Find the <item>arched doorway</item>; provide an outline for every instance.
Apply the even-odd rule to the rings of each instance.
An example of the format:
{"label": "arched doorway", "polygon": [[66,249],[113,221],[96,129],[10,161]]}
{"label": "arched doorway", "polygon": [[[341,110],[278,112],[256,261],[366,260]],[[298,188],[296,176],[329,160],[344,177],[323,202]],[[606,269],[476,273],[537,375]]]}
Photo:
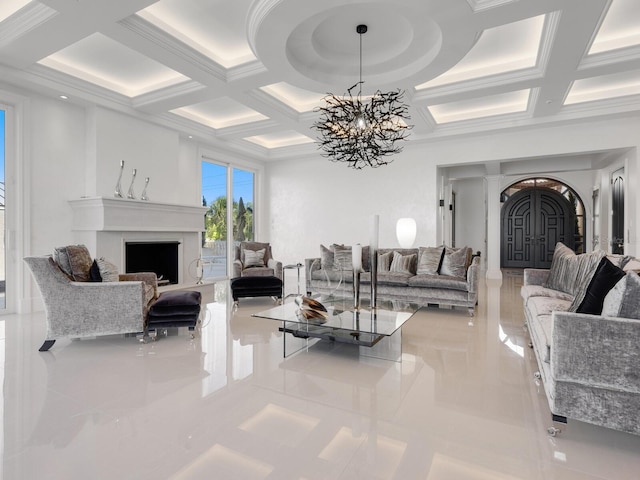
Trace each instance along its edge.
{"label": "arched doorway", "polygon": [[615,254],[624,254],[624,169],[620,169],[612,174],[611,184],[612,198],[611,220],[612,226],[611,252]]}
{"label": "arched doorway", "polygon": [[561,242],[578,252],[582,252],[584,247],[584,209],[581,201],[574,191],[560,182],[550,179],[527,179],[509,187],[502,193],[503,206],[501,210],[501,268],[550,268],[556,243]]}

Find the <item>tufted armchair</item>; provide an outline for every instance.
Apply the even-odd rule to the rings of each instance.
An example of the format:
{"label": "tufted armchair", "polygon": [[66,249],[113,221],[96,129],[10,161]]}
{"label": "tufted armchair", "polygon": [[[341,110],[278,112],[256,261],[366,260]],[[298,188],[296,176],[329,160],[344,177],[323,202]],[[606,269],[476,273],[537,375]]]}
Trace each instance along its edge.
{"label": "tufted armchair", "polygon": [[39,351],[47,351],[60,338],[78,338],[102,335],[144,332],[147,313],[150,306],[158,297],[156,273],[135,273],[118,275],[119,281],[77,281],[64,272],[52,256],[25,257],[24,260],[32,273],[43,299],[46,315],[46,338]]}
{"label": "tufted armchair", "polygon": [[233,278],[255,276],[273,276],[281,280],[283,277],[283,271],[282,262],[273,259],[270,243],[254,242],[241,242],[235,249],[235,256],[233,266]]}

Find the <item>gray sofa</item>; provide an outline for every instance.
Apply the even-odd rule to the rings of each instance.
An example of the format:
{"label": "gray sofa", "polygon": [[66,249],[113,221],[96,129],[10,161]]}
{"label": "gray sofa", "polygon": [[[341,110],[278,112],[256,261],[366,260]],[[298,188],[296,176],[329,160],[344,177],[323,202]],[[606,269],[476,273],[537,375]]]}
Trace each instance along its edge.
{"label": "gray sofa", "polygon": [[[633,271],[626,272],[606,258],[604,251],[583,255],[568,254],[564,249],[565,258],[558,254],[564,246],[558,245],[550,270],[524,269],[524,285],[521,290],[527,327],[539,369],[536,375],[542,380],[553,420],[565,423],[569,418],[640,435],[640,340],[640,277]],[[559,430],[551,426],[548,433],[555,435]]]}
{"label": "gray sofa", "polygon": [[[383,248],[378,250],[377,296],[384,299],[407,301],[421,305],[442,305],[467,308],[470,315],[474,315],[477,298],[478,277],[480,268],[480,258],[472,253],[471,248],[455,249],[440,247],[423,247],[410,249],[398,249]],[[305,259],[306,294],[332,294],[351,295],[353,291],[353,271],[351,267],[351,249],[342,245],[334,245],[330,248],[321,246],[321,257]],[[370,295],[371,272],[370,273],[368,248],[364,246],[362,261],[364,271],[361,275],[360,296],[367,299]],[[392,264],[385,265],[384,256],[393,256],[395,251],[406,260],[406,268],[399,271],[391,271]],[[344,262],[334,261],[336,256],[345,252]],[[431,264],[427,258],[427,254],[431,255]]]}

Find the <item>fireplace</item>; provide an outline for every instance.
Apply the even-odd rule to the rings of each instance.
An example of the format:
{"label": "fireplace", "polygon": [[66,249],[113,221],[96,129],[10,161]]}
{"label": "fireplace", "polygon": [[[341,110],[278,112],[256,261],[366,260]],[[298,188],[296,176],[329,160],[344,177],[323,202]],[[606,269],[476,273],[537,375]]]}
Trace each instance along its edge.
{"label": "fireplace", "polygon": [[177,284],[179,280],[178,270],[179,268],[179,256],[178,247],[181,243],[177,241],[159,241],[155,242],[125,242],[125,269],[126,273],[148,272],[153,272],[157,275],[159,284]]}

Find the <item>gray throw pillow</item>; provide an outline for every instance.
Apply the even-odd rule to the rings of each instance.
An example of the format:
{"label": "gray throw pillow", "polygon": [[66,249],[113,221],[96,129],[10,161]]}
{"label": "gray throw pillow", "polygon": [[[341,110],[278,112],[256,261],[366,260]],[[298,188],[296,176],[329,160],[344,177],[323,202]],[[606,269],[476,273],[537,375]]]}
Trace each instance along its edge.
{"label": "gray throw pillow", "polygon": [[393,256],[389,270],[391,272],[402,273],[415,274],[415,267],[417,259],[417,254],[402,255],[398,252],[394,251]]}
{"label": "gray throw pillow", "polygon": [[636,319],[640,319],[640,278],[636,272],[628,272],[625,276],[616,283],[606,296],[603,303],[602,315],[606,316]]}
{"label": "gray throw pillow", "polygon": [[335,245],[333,247],[334,253],[333,269],[341,271],[350,270],[354,269],[353,268],[352,253],[350,245],[349,247]]}
{"label": "gray throw pillow", "polygon": [[468,248],[464,247],[460,249],[454,249],[449,247],[445,247],[444,255],[440,269],[440,275],[462,278],[466,278],[467,263],[468,255]]}
{"label": "gray throw pillow", "polygon": [[393,256],[394,251],[392,251],[382,254],[378,254],[378,272],[389,272],[390,270],[391,263]]}
{"label": "gray throw pillow", "polygon": [[117,266],[103,257],[96,260],[100,273],[103,282],[115,282],[119,281],[119,274]]}
{"label": "gray throw pillow", "polygon": [[418,257],[417,274],[429,274],[433,275],[438,274],[441,264],[444,251],[444,246],[438,247],[420,247],[419,250]]}
{"label": "gray throw pillow", "polygon": [[568,311],[572,312],[576,312],[578,308],[582,303],[585,297],[588,288],[599,265],[601,260],[607,253],[601,250],[597,250],[587,254],[576,255],[571,261],[577,261],[576,278],[573,291],[574,299]]}
{"label": "gray throw pillow", "polygon": [[549,274],[547,282],[544,286],[551,289],[561,291],[573,295],[574,291],[578,265],[575,252],[559,241],[555,247]]}
{"label": "gray throw pillow", "polygon": [[320,249],[321,257],[320,255],[321,263],[321,268],[326,270],[333,268],[334,260],[334,252],[330,249],[321,244]]}
{"label": "gray throw pillow", "polygon": [[265,267],[264,258],[266,249],[261,249],[256,251],[245,249],[244,252],[244,268],[257,267]]}

